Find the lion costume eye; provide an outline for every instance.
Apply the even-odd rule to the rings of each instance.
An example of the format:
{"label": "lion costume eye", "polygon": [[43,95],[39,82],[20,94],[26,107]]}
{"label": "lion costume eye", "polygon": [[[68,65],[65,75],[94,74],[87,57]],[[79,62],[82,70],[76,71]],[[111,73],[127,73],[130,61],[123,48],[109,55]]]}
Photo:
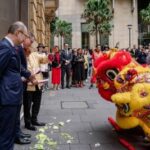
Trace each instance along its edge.
{"label": "lion costume eye", "polygon": [[111,70],[107,70],[106,73],[107,77],[111,80],[115,80],[114,79],[117,75],[119,73],[117,69],[109,69]]}
{"label": "lion costume eye", "polygon": [[122,75],[118,75],[116,79],[117,82],[122,84],[123,83],[125,82],[121,76]]}

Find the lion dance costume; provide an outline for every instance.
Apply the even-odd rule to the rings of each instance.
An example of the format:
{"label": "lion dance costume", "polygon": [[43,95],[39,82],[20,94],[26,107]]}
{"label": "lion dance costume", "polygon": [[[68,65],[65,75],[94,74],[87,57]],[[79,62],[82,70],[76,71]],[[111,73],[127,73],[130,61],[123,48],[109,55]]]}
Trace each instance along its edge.
{"label": "lion dance costume", "polygon": [[[116,122],[111,118],[109,118],[109,120],[114,127],[119,131],[120,130],[124,130],[124,131],[138,127],[140,127],[145,135],[147,141],[150,142],[150,68],[148,67],[144,67],[142,66],[132,59],[131,55],[127,52],[122,50],[118,51],[116,49],[112,49],[101,57],[95,62],[96,69],[97,85],[99,93],[105,100],[112,102],[116,105],[117,109],[116,114]],[[134,149],[127,141],[120,138],[120,142],[129,149]]]}

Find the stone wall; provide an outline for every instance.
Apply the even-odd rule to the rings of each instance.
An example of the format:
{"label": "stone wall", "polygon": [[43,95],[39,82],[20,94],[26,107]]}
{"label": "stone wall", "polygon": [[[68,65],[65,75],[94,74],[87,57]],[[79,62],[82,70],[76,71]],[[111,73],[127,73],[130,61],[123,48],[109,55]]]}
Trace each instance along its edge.
{"label": "stone wall", "polygon": [[45,44],[45,5],[43,0],[30,0],[29,11],[29,28],[33,33],[35,36],[38,43],[42,43]]}
{"label": "stone wall", "polygon": [[57,9],[59,0],[45,0],[45,15],[46,29],[45,27],[46,32],[46,36],[45,43],[47,46],[50,46],[50,35],[51,37],[50,28],[50,22],[53,21],[51,20],[55,18],[55,10]]}
{"label": "stone wall", "polygon": [[44,11],[45,11],[44,1],[42,0],[7,0],[7,3],[6,0],[1,0],[0,3],[0,19],[1,23],[0,28],[0,37],[2,38],[7,32],[9,26],[15,21],[21,20],[22,21],[26,24],[31,32],[33,32],[37,40],[37,42],[41,42],[45,44],[45,15]]}
{"label": "stone wall", "polygon": [[0,0],[0,38],[3,38],[6,34],[8,30],[8,27],[15,21],[19,19],[19,0],[7,0],[7,3],[6,0]]}
{"label": "stone wall", "polygon": [[137,46],[138,40],[138,31],[137,8],[137,2],[136,0],[134,11],[132,11],[133,9],[132,10],[133,4],[132,6],[133,2],[132,0],[115,0],[114,9],[114,17],[113,22],[114,28],[112,30],[112,35],[110,36],[109,45],[112,47],[114,47],[118,41],[119,45],[119,47],[122,48],[128,48],[129,46],[129,30],[127,25],[131,24],[132,25],[131,34],[131,48],[135,43]]}
{"label": "stone wall", "polygon": [[19,20],[23,21],[26,25],[28,27],[29,26],[28,21],[29,9],[28,4],[29,6],[29,0],[19,0]]}
{"label": "stone wall", "polygon": [[48,47],[50,43],[49,39],[50,35],[49,27],[50,19],[47,21],[46,22],[45,15],[45,3],[49,1],[49,5],[48,9],[53,9],[53,12],[49,11],[47,15],[51,17],[51,13],[53,13],[52,17],[53,15],[54,17],[54,12],[58,6],[58,0],[6,0],[0,0],[0,23],[1,21],[0,28],[0,38],[3,38],[4,36],[7,32],[9,26],[14,22],[20,20],[24,22],[32,33],[35,35],[37,42],[40,43],[46,44]]}

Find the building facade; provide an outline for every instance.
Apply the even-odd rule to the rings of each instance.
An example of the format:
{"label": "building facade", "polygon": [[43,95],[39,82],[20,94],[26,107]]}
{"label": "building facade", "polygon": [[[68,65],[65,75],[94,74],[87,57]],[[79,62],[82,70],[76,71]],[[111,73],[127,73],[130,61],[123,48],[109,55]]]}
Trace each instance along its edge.
{"label": "building facade", "polygon": [[[109,44],[110,47],[115,47],[117,43],[118,48],[126,48],[131,47],[135,44],[136,45],[138,45],[139,33],[139,13],[140,9],[144,8],[148,5],[149,1],[150,0],[145,0],[144,2],[141,0],[111,0],[111,7],[113,15],[112,25],[113,25],[112,31],[110,36],[106,35],[98,38],[100,44]],[[94,35],[90,35],[88,32],[86,23],[84,19],[81,19],[81,14],[83,13],[84,5],[87,0],[59,0],[59,7],[57,13],[58,17],[71,23],[73,31],[72,32],[72,46],[73,48],[84,47],[82,48],[87,47],[91,48],[95,47],[96,42],[95,37]],[[59,43],[59,39],[55,37],[55,44],[58,45]],[[146,6],[143,6],[143,2],[144,4]]]}
{"label": "building facade", "polygon": [[55,10],[57,9],[58,5],[58,0],[12,0],[1,0],[0,5],[0,19],[1,23],[0,28],[0,35],[1,39],[7,32],[9,25],[13,23],[15,21],[21,20],[22,21],[26,24],[29,30],[35,35],[36,39],[37,42],[40,43],[46,44],[48,47],[50,43],[50,38],[49,40],[50,34],[50,22],[52,18],[55,14]]}

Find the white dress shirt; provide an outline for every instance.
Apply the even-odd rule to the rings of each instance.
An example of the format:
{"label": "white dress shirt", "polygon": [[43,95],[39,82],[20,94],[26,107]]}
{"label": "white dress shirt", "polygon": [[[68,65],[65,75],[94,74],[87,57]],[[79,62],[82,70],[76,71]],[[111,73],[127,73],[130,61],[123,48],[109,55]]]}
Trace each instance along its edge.
{"label": "white dress shirt", "polygon": [[9,37],[5,36],[5,40],[6,38],[12,46],[13,48],[15,46],[13,42]]}

